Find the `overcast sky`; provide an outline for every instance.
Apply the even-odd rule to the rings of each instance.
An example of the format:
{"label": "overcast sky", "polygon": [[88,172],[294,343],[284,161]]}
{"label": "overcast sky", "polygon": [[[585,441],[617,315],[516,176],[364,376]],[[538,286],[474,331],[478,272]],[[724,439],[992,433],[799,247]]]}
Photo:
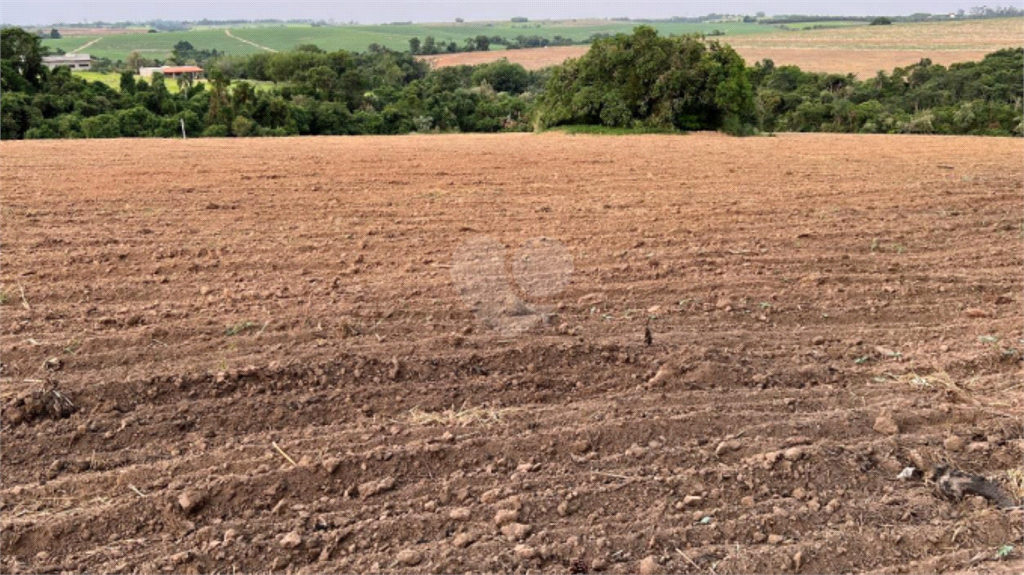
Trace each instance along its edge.
{"label": "overcast sky", "polygon": [[[56,22],[175,20],[227,19],[321,19],[342,22],[377,23],[394,21],[445,22],[461,17],[467,20],[502,20],[517,16],[539,19],[551,18],[556,19],[597,17],[663,18],[673,16],[696,16],[714,12],[720,13],[751,14],[761,11],[772,14],[859,15],[894,15],[918,12],[944,13],[986,4],[980,0],[904,0],[899,2],[867,0],[836,1],[816,0],[745,1],[741,0],[703,1],[650,1],[630,2],[625,0],[592,2],[564,0],[538,1],[498,1],[442,0],[357,2],[329,0],[292,2],[251,0],[204,1],[184,0],[173,2],[136,0],[132,2],[53,0],[4,0],[0,5],[0,21],[11,24],[47,24]],[[1021,6],[1021,0],[1007,0],[996,4]]]}

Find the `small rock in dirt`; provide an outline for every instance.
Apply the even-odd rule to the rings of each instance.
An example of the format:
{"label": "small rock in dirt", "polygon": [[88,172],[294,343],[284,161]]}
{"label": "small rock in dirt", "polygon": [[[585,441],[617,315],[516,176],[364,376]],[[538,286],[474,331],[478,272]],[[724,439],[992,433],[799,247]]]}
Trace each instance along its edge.
{"label": "small rock in dirt", "polygon": [[715,455],[720,456],[728,452],[739,448],[739,442],[732,440],[727,440],[719,443],[715,450]]}
{"label": "small rock in dirt", "polygon": [[396,560],[399,564],[407,566],[414,566],[418,564],[422,561],[422,555],[417,551],[413,549],[406,549],[399,552],[396,557]]}
{"label": "small rock in dirt", "polygon": [[395,481],[393,477],[390,476],[377,481],[370,481],[359,484],[357,489],[360,496],[364,498],[372,496],[393,489],[395,485]]}
{"label": "small rock in dirt", "polygon": [[660,572],[660,566],[657,561],[657,560],[653,555],[649,555],[641,560],[639,564],[639,575],[655,575]]}
{"label": "small rock in dirt", "polygon": [[591,445],[589,441],[585,439],[581,439],[573,442],[570,446],[571,452],[577,455],[582,455],[586,453],[591,450]]}
{"label": "small rock in dirt", "polygon": [[334,474],[341,466],[341,460],[337,458],[328,458],[324,460],[323,459],[322,464],[323,468],[330,474]]}
{"label": "small rock in dirt", "polygon": [[201,492],[192,490],[187,490],[178,495],[178,503],[180,507],[186,514],[190,514],[199,509],[205,501],[205,494]]}
{"label": "small rock in dirt", "polygon": [[496,512],[494,520],[495,524],[500,527],[517,521],[519,517],[519,511],[515,509],[503,509]]}
{"label": "small rock in dirt", "polygon": [[521,499],[518,495],[514,495],[506,498],[498,503],[498,509],[513,509],[518,511],[523,508],[523,504]]}
{"label": "small rock in dirt", "polygon": [[794,555],[792,559],[794,568],[798,570],[800,569],[803,563],[803,559],[802,552],[798,550]]}
{"label": "small rock in dirt", "polygon": [[801,487],[795,487],[790,495],[795,499],[802,500],[807,496],[806,490]]}
{"label": "small rock in dirt", "polygon": [[459,548],[463,548],[467,547],[476,541],[476,536],[472,534],[468,533],[460,533],[454,537],[452,541],[452,545]]}
{"label": "small rock in dirt", "polygon": [[460,507],[452,509],[449,513],[449,518],[453,520],[462,521],[466,521],[470,519],[471,515],[471,510],[466,507]]}
{"label": "small rock in dirt", "polygon": [[647,450],[636,443],[634,443],[623,453],[628,457],[639,457],[643,455]]}
{"label": "small rock in dirt", "polygon": [[991,446],[988,442],[971,442],[966,449],[968,453],[986,453],[990,450]]}
{"label": "small rock in dirt", "polygon": [[768,544],[773,545],[777,545],[783,542],[785,539],[784,537],[778,534],[769,534],[767,540]]}
{"label": "small rock in dirt", "polygon": [[293,530],[280,539],[279,543],[283,548],[290,549],[294,549],[301,545],[302,541],[301,535],[295,530]]}
{"label": "small rock in dirt", "polygon": [[569,514],[569,507],[567,501],[562,501],[557,507],[557,512],[559,516],[564,517]]}
{"label": "small rock in dirt", "polygon": [[517,544],[513,550],[514,554],[521,560],[529,560],[534,558],[539,554],[536,548],[523,544]]}
{"label": "small rock in dirt", "polygon": [[696,495],[686,495],[683,500],[683,505],[686,506],[699,505],[703,500],[702,496]]}
{"label": "small rock in dirt", "polygon": [[665,365],[660,366],[656,373],[651,378],[647,380],[647,384],[652,386],[659,385],[665,382],[675,374],[675,369],[666,363]]}
{"label": "small rock in dirt", "polygon": [[750,507],[754,506],[755,502],[755,500],[753,496],[746,496],[741,499],[741,504],[745,506]]}
{"label": "small rock in dirt", "polygon": [[229,528],[224,532],[223,537],[223,542],[226,543],[230,542],[238,538],[238,532],[233,528]]}
{"label": "small rock in dirt", "polygon": [[967,317],[974,318],[985,318],[990,316],[990,313],[982,309],[978,308],[967,308],[964,313]]}
{"label": "small rock in dirt", "polygon": [[57,371],[61,369],[63,365],[63,361],[57,357],[53,357],[48,359],[44,362],[44,368],[53,371]]}
{"label": "small rock in dirt", "polygon": [[912,467],[906,467],[897,475],[897,479],[905,481],[910,480],[919,479],[924,475],[921,471],[916,468],[911,466]]}
{"label": "small rock in dirt", "polygon": [[817,345],[819,346],[824,344],[826,340],[823,336],[815,336],[812,341],[813,345]]}
{"label": "small rock in dirt", "polygon": [[892,417],[883,413],[877,417],[872,428],[877,432],[886,435],[895,435],[900,433],[900,428]]}
{"label": "small rock in dirt", "polygon": [[502,491],[500,488],[496,488],[487,491],[481,494],[479,498],[481,503],[489,504],[494,502],[498,500],[502,495]]}
{"label": "small rock in dirt", "polygon": [[895,357],[899,354],[893,350],[889,348],[882,346],[875,346],[874,350],[878,354],[885,357]]}
{"label": "small rock in dirt", "polygon": [[788,461],[796,461],[800,459],[804,455],[805,451],[804,447],[800,446],[795,446],[786,449],[782,454],[783,458]]}
{"label": "small rock in dirt", "polygon": [[502,534],[511,541],[518,541],[523,540],[528,537],[532,530],[530,525],[519,523],[513,523],[502,526],[501,530]]}
{"label": "small rock in dirt", "polygon": [[954,434],[950,434],[943,442],[943,445],[947,451],[958,452],[964,449],[964,442],[961,438]]}

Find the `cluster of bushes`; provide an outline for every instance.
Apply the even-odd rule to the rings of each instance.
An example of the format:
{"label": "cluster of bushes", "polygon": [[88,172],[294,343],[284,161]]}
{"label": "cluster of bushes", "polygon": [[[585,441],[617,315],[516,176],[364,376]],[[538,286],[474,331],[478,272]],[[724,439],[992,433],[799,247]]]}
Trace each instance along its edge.
{"label": "cluster of bushes", "polygon": [[1024,49],[1001,50],[978,62],[945,67],[925,61],[862,81],[850,75],[813,74],[766,60],[749,67],[730,46],[693,36],[660,37],[653,28],[640,26],[632,34],[596,39],[586,56],[537,72],[503,60],[485,65],[431,69],[408,52],[396,52],[376,46],[364,53],[326,52],[310,44],[289,52],[217,57],[187,45],[176,46],[176,58],[208,58],[209,80],[197,84],[181,79],[178,93],[172,93],[158,74],[149,82],[124,71],[118,89],[82,79],[63,67],[50,72],[43,64],[39,37],[14,27],[0,31],[0,138],[179,137],[182,123],[190,136],[316,135],[321,134],[390,134],[431,131],[494,132],[571,125],[642,131],[719,130],[738,135],[759,131],[809,131],[1021,135],[1024,92]]}
{"label": "cluster of bushes", "polygon": [[1024,116],[1021,111],[1024,98],[1024,48],[1001,50],[987,55],[982,61],[953,64],[948,68],[925,59],[912,66],[895,69],[890,75],[880,71],[874,78],[861,81],[850,75],[805,73],[795,66],[775,67],[770,60],[757,63],[751,70],[751,79],[756,91],[756,105],[759,129],[768,131],[953,134],[989,135],[1024,135]]}

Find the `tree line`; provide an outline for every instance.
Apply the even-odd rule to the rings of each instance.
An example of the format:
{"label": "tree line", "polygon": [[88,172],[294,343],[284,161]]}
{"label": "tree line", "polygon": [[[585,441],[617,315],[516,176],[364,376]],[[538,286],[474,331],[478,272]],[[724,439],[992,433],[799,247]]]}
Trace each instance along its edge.
{"label": "tree line", "polygon": [[1022,135],[1022,103],[1024,92],[1024,49],[996,51],[978,62],[942,66],[927,60],[864,80],[848,75],[811,73],[765,60],[748,66],[730,46],[698,36],[661,37],[652,27],[640,26],[631,33],[596,39],[585,56],[536,72],[503,60],[483,65],[433,69],[409,52],[397,52],[377,46],[363,53],[327,52],[309,44],[288,52],[233,56],[216,55],[184,44],[177,46],[175,59],[206,58],[208,80],[194,84],[183,80],[173,94],[158,73],[147,81],[128,71],[121,74],[118,89],[97,81],[89,82],[61,67],[50,72],[42,63],[44,51],[37,36],[13,27],[0,30],[0,138],[180,137],[182,123],[190,136],[256,136],[524,131],[567,125],[595,125],[638,131],[719,130],[738,135],[778,131]]}

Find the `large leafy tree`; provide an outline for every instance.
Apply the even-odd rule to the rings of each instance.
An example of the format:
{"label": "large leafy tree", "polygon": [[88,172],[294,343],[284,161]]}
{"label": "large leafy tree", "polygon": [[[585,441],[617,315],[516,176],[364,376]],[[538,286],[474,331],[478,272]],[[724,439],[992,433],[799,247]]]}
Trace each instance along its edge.
{"label": "large leafy tree", "polygon": [[41,85],[45,75],[45,67],[42,61],[45,51],[41,44],[40,38],[19,28],[13,27],[5,27],[0,32],[0,60],[4,61],[30,85],[37,88]]}
{"label": "large leafy tree", "polygon": [[596,40],[587,54],[555,70],[539,103],[538,115],[541,125],[580,124],[599,124],[611,127],[630,127],[640,125],[657,128],[723,130],[733,133],[746,133],[752,129],[755,118],[754,92],[745,63],[731,47],[714,42],[707,42],[700,36],[662,37],[650,26],[638,26],[631,35],[623,34]]}

